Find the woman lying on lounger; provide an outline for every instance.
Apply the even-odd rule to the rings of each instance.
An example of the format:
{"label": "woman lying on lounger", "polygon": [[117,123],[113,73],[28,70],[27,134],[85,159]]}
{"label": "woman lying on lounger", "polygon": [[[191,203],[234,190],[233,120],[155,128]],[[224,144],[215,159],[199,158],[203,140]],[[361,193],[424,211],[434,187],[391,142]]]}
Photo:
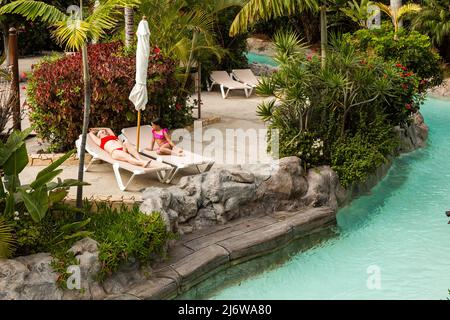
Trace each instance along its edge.
{"label": "woman lying on lounger", "polygon": [[[159,155],[175,155],[180,156],[184,155],[183,150],[175,146],[175,145],[171,140],[167,128],[163,128],[162,121],[160,118],[158,118],[151,122],[152,126],[152,140],[150,150],[155,150]],[[156,142],[159,147],[154,148]]]}
{"label": "woman lying on lounger", "polygon": [[140,156],[136,149],[130,144],[126,141],[122,143],[110,128],[91,128],[89,134],[93,141],[103,149],[110,154],[113,159],[115,160],[127,162],[131,164],[139,166],[146,167],[150,164],[151,160],[143,160]]}

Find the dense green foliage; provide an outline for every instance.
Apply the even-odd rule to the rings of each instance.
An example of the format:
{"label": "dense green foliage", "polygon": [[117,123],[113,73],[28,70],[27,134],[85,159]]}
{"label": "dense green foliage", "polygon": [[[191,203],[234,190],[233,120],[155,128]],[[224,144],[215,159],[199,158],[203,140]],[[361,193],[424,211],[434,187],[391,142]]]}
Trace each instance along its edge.
{"label": "dense green foliage", "polygon": [[220,46],[226,50],[221,58],[219,60],[217,56],[213,55],[206,56],[202,63],[202,72],[203,84],[209,76],[210,71],[217,70],[226,70],[230,72],[233,69],[247,68],[248,64],[247,58],[245,54],[247,50],[247,44],[246,40],[248,35],[246,34],[239,35],[235,37],[230,37],[228,32],[232,22],[236,14],[240,9],[236,7],[231,7],[221,12],[221,14],[217,15],[216,22],[214,26],[217,41]]}
{"label": "dense green foliage", "polygon": [[441,59],[439,55],[433,47],[429,37],[416,31],[409,31],[402,29],[396,34],[398,38],[394,39],[394,31],[385,24],[383,28],[369,30],[365,29],[357,31],[354,35],[354,42],[361,51],[369,50],[381,57],[385,60],[400,63],[417,74],[421,79],[425,81],[424,86],[426,88],[436,86],[441,84],[443,80],[443,71],[441,65]]}
{"label": "dense green foliage", "polygon": [[273,101],[264,103],[259,106],[258,112],[264,121],[269,122],[269,129],[277,129],[279,133],[279,157],[294,155],[301,157],[306,168],[328,163],[338,172],[343,185],[348,186],[354,182],[361,181],[395,151],[397,139],[393,131],[394,125],[407,126],[413,113],[417,111],[423,101],[425,87],[418,76],[401,64],[387,61],[376,55],[358,51],[351,41],[349,37],[333,37],[325,65],[322,69],[317,56],[307,57],[300,41],[294,34],[277,34],[275,40],[278,53],[276,58],[280,65],[280,70],[270,78],[263,80],[257,91],[261,94],[272,94],[279,100],[278,104]]}
{"label": "dense green foliage", "polygon": [[112,209],[109,205],[99,204],[96,214],[90,215],[91,222],[86,228],[92,232],[92,238],[99,242],[99,257],[102,267],[98,276],[100,280],[111,274],[119,268],[120,264],[127,262],[132,258],[137,260],[143,264],[151,259],[165,254],[166,241],[174,236],[167,229],[165,224],[160,214],[156,212],[149,215],[140,212],[137,205],[130,209],[123,206],[119,209]]}
{"label": "dense green foliage", "polygon": [[[82,185],[78,180],[68,179],[63,181],[58,178],[57,182],[52,182],[63,170],[58,167],[74,153],[74,151],[69,152],[42,170],[37,174],[36,179],[29,184],[22,185],[18,175],[24,170],[28,163],[28,157],[25,140],[32,129],[21,131],[14,131],[5,143],[0,142],[0,168],[4,175],[0,179],[0,211],[3,215],[2,220],[3,229],[2,233],[6,235],[0,241],[1,256],[10,256],[17,242],[17,253],[37,252],[48,248],[42,243],[62,243],[68,240],[83,237],[85,233],[78,230],[89,221],[83,221],[68,225],[64,224],[65,220],[54,216],[58,211],[71,211],[71,208],[61,203],[66,196],[70,187]],[[7,234],[14,234],[14,240],[9,239]],[[55,218],[58,224],[55,228]]]}
{"label": "dense green foliage", "polygon": [[[55,151],[66,150],[72,148],[82,129],[83,81],[81,66],[81,55],[78,54],[45,61],[35,67],[27,89],[27,101],[31,109],[30,118],[39,136],[51,143],[51,149]],[[109,127],[119,133],[122,128],[136,125],[137,112],[128,97],[134,85],[135,65],[135,54],[123,54],[121,42],[93,45],[89,47],[89,58],[92,88],[90,127]],[[186,94],[179,90],[181,83],[176,77],[176,66],[174,61],[159,54],[151,54],[148,70],[148,89],[149,101],[146,108],[142,113],[142,123],[148,123],[158,114],[161,107],[161,112],[167,119],[167,124],[170,129],[184,127],[192,122],[191,109],[186,100]]]}

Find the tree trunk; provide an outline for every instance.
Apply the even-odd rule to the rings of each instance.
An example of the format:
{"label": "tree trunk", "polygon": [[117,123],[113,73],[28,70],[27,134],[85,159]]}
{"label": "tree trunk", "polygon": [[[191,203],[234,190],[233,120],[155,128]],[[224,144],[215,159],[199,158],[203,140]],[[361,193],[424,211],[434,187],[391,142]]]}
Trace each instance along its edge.
{"label": "tree trunk", "polygon": [[[89,121],[91,98],[91,89],[88,60],[87,45],[85,44],[82,48],[83,79],[84,83],[84,112],[82,132],[82,136],[80,150],[80,155],[78,173],[78,180],[83,183],[84,165],[85,151],[87,135],[87,130],[89,126]],[[83,186],[77,186],[77,192],[76,207],[81,208],[83,204],[82,198],[83,194]]]}
{"label": "tree trunk", "polygon": [[[100,5],[100,1],[98,0],[96,0],[94,3],[93,11],[95,11],[98,7]],[[92,40],[92,44],[96,44],[98,41],[98,39],[94,38]]]}
{"label": "tree trunk", "polygon": [[397,26],[397,30],[398,32],[398,28],[401,28],[403,24],[402,21],[397,19],[397,14],[398,10],[402,5],[402,1],[400,0],[390,0],[390,6],[393,13],[393,18],[392,16],[393,22],[393,24]]}
{"label": "tree trunk", "polygon": [[9,25],[7,22],[3,22],[2,25],[3,39],[4,47],[5,61],[7,66],[11,65],[10,64],[9,53]]}
{"label": "tree trunk", "polygon": [[319,27],[317,21],[317,17],[315,14],[308,10],[301,13],[299,17],[302,25],[304,34],[309,44],[313,44],[319,41],[318,32]]}
{"label": "tree trunk", "polygon": [[326,67],[325,66],[326,56],[327,42],[327,22],[326,9],[327,9],[325,4],[322,4],[320,8],[320,24],[321,44],[321,60],[322,68]]}
{"label": "tree trunk", "polygon": [[132,46],[134,37],[134,13],[133,8],[129,7],[125,7],[124,9],[125,23],[125,46],[128,47]]}

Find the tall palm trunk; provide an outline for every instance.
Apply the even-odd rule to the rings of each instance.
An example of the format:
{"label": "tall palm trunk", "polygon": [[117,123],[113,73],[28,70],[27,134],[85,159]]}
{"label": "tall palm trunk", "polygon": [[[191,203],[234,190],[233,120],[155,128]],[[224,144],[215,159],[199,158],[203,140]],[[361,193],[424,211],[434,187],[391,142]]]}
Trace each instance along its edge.
{"label": "tall palm trunk", "polygon": [[124,9],[125,23],[125,45],[126,47],[130,47],[133,43],[134,33],[134,12],[133,8],[129,7],[125,7]]}
{"label": "tall palm trunk", "polygon": [[327,23],[326,8],[327,10],[326,4],[322,3],[321,7],[320,8],[320,24],[321,44],[321,61],[322,69],[325,65],[326,57],[327,44],[328,40],[327,33]]}
{"label": "tall palm trunk", "polygon": [[302,12],[299,17],[302,26],[308,43],[312,44],[320,40],[318,36],[317,30],[319,26],[316,19],[317,18],[315,14],[311,11],[307,10],[307,11]]}
{"label": "tall palm trunk", "polygon": [[395,27],[395,32],[397,32],[399,28],[401,28],[403,24],[402,21],[402,20],[397,19],[397,14],[398,10],[402,5],[402,1],[400,0],[390,0],[390,5],[391,9],[394,14],[392,18],[393,19],[393,23]]}
{"label": "tall palm trunk", "polygon": [[[83,183],[85,152],[87,134],[87,130],[89,126],[90,107],[91,101],[91,87],[89,69],[89,65],[87,47],[87,43],[85,43],[81,49],[82,53],[83,80],[84,84],[84,111],[82,133],[81,143],[80,150],[80,155],[78,173],[78,180]],[[77,191],[76,206],[81,209],[82,206],[83,190],[83,186],[77,186]],[[82,0],[80,0],[80,11],[82,16]]]}
{"label": "tall palm trunk", "polygon": [[4,50],[6,65],[7,66],[11,65],[10,64],[9,57],[9,25],[7,22],[3,22],[2,25],[3,38]]}
{"label": "tall palm trunk", "polygon": [[[82,49],[83,78],[84,84],[84,111],[82,132],[82,136],[80,150],[80,155],[78,173],[78,179],[81,183],[83,181],[84,169],[84,163],[85,151],[87,135],[87,130],[89,126],[89,122],[91,98],[91,90],[89,69],[87,49],[87,45],[84,45]],[[77,186],[77,195],[76,204],[78,208],[82,208],[82,200],[83,186]]]}

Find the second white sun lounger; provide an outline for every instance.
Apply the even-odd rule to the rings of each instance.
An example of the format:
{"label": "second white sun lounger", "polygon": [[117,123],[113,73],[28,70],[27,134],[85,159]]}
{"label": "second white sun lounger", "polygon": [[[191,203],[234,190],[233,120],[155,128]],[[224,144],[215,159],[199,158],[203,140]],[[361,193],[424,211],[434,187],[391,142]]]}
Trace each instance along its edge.
{"label": "second white sun lounger", "polygon": [[[112,165],[118,186],[121,191],[125,191],[136,176],[140,175],[144,175],[152,173],[156,173],[157,176],[160,182],[169,183],[166,181],[170,179],[175,170],[170,166],[157,161],[152,161],[149,167],[146,168],[134,165],[127,162],[120,161],[113,159],[109,153],[102,149],[93,141],[89,135],[87,135],[86,146],[86,151],[93,156],[89,164],[83,170],[88,171],[92,164],[96,161],[100,160],[108,163]],[[132,175],[128,181],[124,183],[120,171],[121,169],[132,173]],[[78,150],[78,155],[80,154],[81,136],[76,142],[76,146]]]}
{"label": "second white sun lounger", "polygon": [[232,70],[232,75],[236,80],[245,84],[253,88],[255,88],[258,86],[259,82],[258,78],[255,76],[251,69],[236,69]]}
{"label": "second white sun lounger", "polygon": [[[214,161],[207,157],[184,150],[184,155],[180,156],[172,155],[159,155],[154,151],[150,150],[152,133],[151,126],[145,125],[140,128],[140,151],[145,155],[164,163],[174,167],[174,171],[166,181],[169,184],[181,169],[192,167],[196,167],[199,173],[206,172],[212,168]],[[135,144],[137,140],[137,127],[131,127],[122,129],[122,136],[129,142],[127,143]]]}
{"label": "second white sun lounger", "polygon": [[212,71],[210,75],[211,84],[208,87],[208,91],[211,91],[213,86],[217,84],[220,88],[223,98],[226,99],[231,89],[232,90],[244,90],[245,94],[247,98],[251,95],[253,88],[247,85],[237,81],[233,80],[230,76],[226,71]]}

